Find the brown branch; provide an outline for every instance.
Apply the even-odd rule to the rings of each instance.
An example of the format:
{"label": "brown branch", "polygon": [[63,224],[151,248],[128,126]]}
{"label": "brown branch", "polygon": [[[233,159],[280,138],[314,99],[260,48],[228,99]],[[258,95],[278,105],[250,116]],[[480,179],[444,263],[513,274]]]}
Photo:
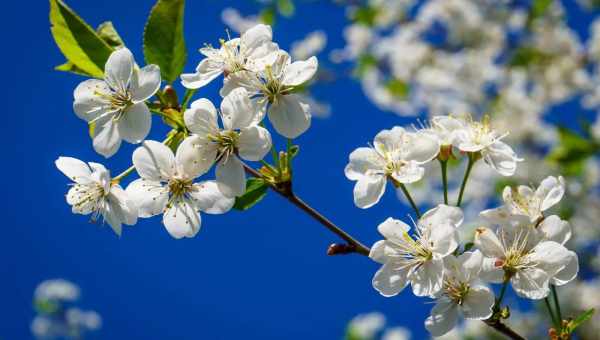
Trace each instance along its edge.
{"label": "brown branch", "polygon": [[[344,253],[355,252],[367,256],[369,255],[370,249],[354,238],[332,222],[293,193],[290,181],[279,185],[270,184],[270,188],[281,196],[316,220],[332,232],[348,243]],[[244,168],[247,173],[257,178],[263,178],[261,173],[245,164],[244,163]],[[339,254],[334,252],[327,252],[331,255]]]}
{"label": "brown branch", "polygon": [[499,319],[493,317],[491,318],[483,321],[485,324],[511,339],[516,340],[525,340],[527,339],[520,335],[508,326],[500,321]]}

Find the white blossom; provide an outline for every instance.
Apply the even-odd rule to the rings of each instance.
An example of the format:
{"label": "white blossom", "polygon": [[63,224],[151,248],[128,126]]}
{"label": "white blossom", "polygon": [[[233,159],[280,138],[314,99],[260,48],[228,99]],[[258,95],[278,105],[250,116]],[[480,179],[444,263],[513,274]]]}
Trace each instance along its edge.
{"label": "white blossom", "polygon": [[353,336],[359,339],[372,339],[384,326],[386,321],[384,315],[378,312],[370,312],[372,313],[360,314],[354,317],[350,322],[348,328],[348,332]]}
{"label": "white blossom", "polygon": [[327,42],[327,37],[324,31],[319,30],[308,33],[302,40],[296,41],[291,44],[291,48],[290,53],[293,58],[297,60],[302,60],[307,59],[320,53],[324,48]]}
{"label": "white blossom", "polygon": [[41,282],[36,288],[34,294],[34,301],[52,301],[61,303],[64,302],[73,302],[79,299],[80,295],[80,290],[78,286],[71,282],[63,279],[54,279]]}
{"label": "white blossom", "polygon": [[[554,282],[564,284],[572,279],[571,275],[573,271],[569,266],[574,267],[573,254],[561,244],[553,240],[543,238],[529,227],[513,229],[509,227],[500,228],[497,236],[491,229],[481,227],[476,230],[475,237],[475,245],[488,259],[484,260],[484,269],[481,276],[490,282],[501,283],[508,277],[513,288],[519,296],[535,300],[545,298],[549,293],[549,284]],[[558,280],[552,279],[558,276]]]}
{"label": "white blossom", "polygon": [[423,131],[409,132],[401,127],[395,127],[390,130],[384,130],[377,134],[374,140],[374,147],[362,147],[355,150],[349,155],[349,163],[345,169],[346,178],[357,182],[354,188],[354,203],[361,208],[369,208],[378,202],[383,195],[388,178],[398,183],[412,183],[418,181],[423,177],[424,171],[423,165],[436,157],[439,151],[439,141],[432,135]]}
{"label": "white blossom", "polygon": [[373,287],[384,296],[388,297],[396,295],[410,283],[414,294],[418,296],[434,296],[443,288],[444,268],[444,258],[452,254],[458,245],[458,234],[457,227],[462,223],[463,217],[462,211],[458,208],[444,205],[440,205],[425,213],[419,220],[415,228],[414,236],[409,235],[410,226],[399,220],[389,218],[378,226],[378,230],[386,239],[375,243],[371,249],[370,257],[383,265],[373,277]]}
{"label": "white blossom", "polygon": [[87,164],[77,159],[69,157],[59,157],[54,163],[62,173],[74,182],[66,197],[67,203],[72,206],[72,213],[85,215],[92,214],[91,220],[95,221],[100,217],[111,226],[113,230],[117,235],[121,235],[122,229],[122,224],[133,225],[137,222],[137,217],[138,211],[135,201],[123,190],[119,184],[112,181],[108,170],[101,164],[90,162]]}
{"label": "white blossom", "polygon": [[463,316],[468,319],[484,320],[490,317],[493,313],[492,308],[495,302],[494,294],[491,289],[482,284],[479,280],[479,274],[482,268],[483,256],[478,250],[474,252],[466,252],[457,257],[453,256],[449,256],[445,258],[444,280],[443,287],[436,298],[436,303],[431,312],[431,316],[425,321],[425,326],[430,333],[434,336],[440,336],[445,334],[455,327],[460,317]]}
{"label": "white blossom", "polygon": [[225,197],[219,190],[215,181],[205,181],[194,184],[194,180],[204,172],[193,164],[195,157],[193,147],[188,143],[184,142],[178,147],[176,155],[164,144],[151,140],[145,142],[135,150],[132,157],[134,166],[141,178],[130,183],[126,190],[139,206],[139,217],[147,218],[163,213],[163,224],[171,236],[178,239],[184,237],[194,237],[198,232],[201,225],[201,218],[198,211],[214,214],[221,214],[230,210],[234,203],[234,199]]}
{"label": "white blossom", "polygon": [[220,92],[223,97],[227,96],[230,92],[239,87],[245,88],[255,104],[258,115],[262,116],[266,112],[271,123],[277,132],[287,138],[296,138],[309,128],[311,121],[310,107],[297,94],[293,93],[294,88],[304,84],[312,79],[318,68],[318,61],[314,56],[305,61],[296,61],[292,63],[289,54],[280,50],[274,63],[266,66],[264,70],[259,72],[238,72],[227,77],[223,87]]}
{"label": "white blossom", "polygon": [[222,100],[220,114],[223,128],[219,127],[217,120],[217,111],[213,104],[207,99],[200,99],[192,103],[191,108],[185,111],[184,118],[187,127],[194,135],[185,139],[196,151],[196,157],[192,165],[197,167],[202,171],[206,171],[217,161],[216,181],[221,192],[230,197],[240,196],[245,192],[246,186],[245,172],[240,158],[251,161],[260,161],[269,151],[272,145],[270,133],[264,128],[256,124],[261,120],[244,88],[236,88]]}
{"label": "white blossom", "polygon": [[272,28],[267,25],[259,24],[244,32],[240,38],[235,38],[227,41],[221,40],[221,47],[218,49],[208,46],[201,48],[200,51],[206,58],[201,61],[197,67],[195,73],[185,74],[181,75],[182,84],[187,88],[196,89],[203,87],[223,73],[226,78],[234,73],[245,70],[255,72],[262,70],[265,66],[271,64],[276,56],[279,49],[278,45],[272,42]]}
{"label": "white blossom", "polygon": [[537,188],[522,185],[517,188],[506,186],[503,190],[502,196],[504,201],[504,205],[498,208],[482,211],[482,216],[494,221],[505,221],[510,218],[524,218],[532,223],[544,217],[543,212],[555,205],[561,200],[565,192],[565,183],[562,176],[557,177],[549,176],[544,179]]}
{"label": "white blossom", "polygon": [[506,134],[500,135],[490,124],[487,115],[481,122],[475,121],[468,117],[463,119],[464,127],[458,132],[456,146],[460,151],[470,153],[479,153],[486,163],[495,170],[502,176],[512,176],[516,170],[517,162],[523,161],[515,153],[511,147],[502,141]]}
{"label": "white blossom", "polygon": [[136,68],[133,56],[127,48],[121,48],[112,53],[105,64],[105,80],[90,79],[79,84],[74,92],[74,102],[73,106],[77,116],[91,124],[95,124],[93,144],[95,150],[106,158],[110,157],[116,153],[123,139],[130,143],[139,143],[146,138],[150,130],[151,124],[151,114],[144,101],[155,95],[160,86],[161,80],[159,67],[155,65],[149,65],[141,69]]}

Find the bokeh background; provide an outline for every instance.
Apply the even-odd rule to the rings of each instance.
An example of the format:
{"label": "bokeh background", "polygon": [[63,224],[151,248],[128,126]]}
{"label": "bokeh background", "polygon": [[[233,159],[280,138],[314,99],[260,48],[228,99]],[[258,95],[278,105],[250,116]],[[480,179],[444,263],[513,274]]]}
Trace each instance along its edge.
{"label": "bokeh background", "polygon": [[[126,227],[120,239],[105,225],[88,223],[88,217],[73,215],[64,200],[68,181],[53,165],[59,155],[107,164],[114,174],[129,167],[134,146],[124,143],[117,155],[106,161],[93,151],[85,122],[77,119],[72,110],[72,90],[85,78],[52,70],[64,61],[50,34],[47,2],[34,2],[7,3],[4,13],[3,83],[4,115],[3,205],[4,221],[0,239],[1,339],[31,339],[30,323],[33,318],[32,295],[38,282],[51,278],[65,278],[78,284],[82,290],[81,307],[94,309],[103,317],[102,329],[85,337],[89,339],[341,339],[348,323],[357,314],[376,310],[385,313],[389,324],[410,327],[414,340],[428,337],[422,323],[432,307],[408,292],[394,298],[382,298],[371,286],[371,278],[379,266],[365,257],[355,255],[327,257],[327,246],[339,239],[272,192],[249,212],[232,211],[220,216],[203,215],[202,230],[194,239],[173,240],[163,228],[160,217],[140,220],[135,227]],[[327,49],[319,57],[320,65],[338,74],[332,81],[316,84],[311,93],[331,106],[330,118],[314,118],[312,128],[297,140],[301,153],[295,161],[295,187],[297,194],[367,245],[379,239],[375,226],[389,216],[405,219],[410,212],[390,189],[379,204],[365,211],[354,207],[352,196],[353,183],[342,174],[351,150],[367,144],[380,129],[415,123],[415,117],[403,117],[381,110],[366,98],[359,82],[352,80],[348,66],[329,62],[327,52],[345,45],[342,29],[348,22],[344,8],[329,1],[297,1],[294,17],[278,19],[274,29],[274,40],[287,50],[292,42],[317,29],[327,32]],[[139,62],[143,63],[142,34],[153,0],[114,0],[94,1],[72,0],[66,2],[93,26],[110,19]],[[185,35],[189,53],[186,71],[191,72],[202,58],[196,50],[205,43],[218,44],[218,39],[228,36],[220,14],[225,7],[234,7],[244,14],[258,13],[265,5],[249,1],[190,0],[186,5]],[[569,26],[585,41],[595,12],[586,11],[573,1],[563,1]],[[543,120],[575,128],[574,109],[590,118],[596,115],[568,101],[546,113]],[[218,102],[219,80],[195,94]],[[167,130],[156,117],[149,139],[161,140]]]}

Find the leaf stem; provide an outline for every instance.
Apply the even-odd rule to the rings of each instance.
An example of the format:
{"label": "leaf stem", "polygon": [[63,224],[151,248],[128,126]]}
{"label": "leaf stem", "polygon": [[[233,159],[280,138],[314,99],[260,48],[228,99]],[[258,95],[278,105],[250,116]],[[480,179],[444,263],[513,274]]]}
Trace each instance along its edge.
{"label": "leaf stem", "polygon": [[183,100],[181,105],[181,109],[184,111],[185,111],[187,107],[193,96],[197,90],[198,89],[186,89]]}
{"label": "leaf stem", "polygon": [[[332,222],[293,193],[291,189],[291,183],[287,182],[287,186],[282,187],[266,182],[270,184],[270,188],[294,205],[299,208],[324,226],[329,230],[345,241],[351,246],[353,251],[362,255],[368,256],[370,252],[370,249],[354,238]],[[263,178],[262,174],[248,165],[243,164],[245,171],[249,174],[257,178]]]}
{"label": "leaf stem", "polygon": [[550,304],[548,297],[544,298],[544,302],[549,314],[552,321],[552,322],[558,331],[559,327],[558,329],[558,323]]}
{"label": "leaf stem", "polygon": [[562,328],[562,320],[563,320],[559,301],[558,296],[556,289],[556,285],[552,284],[550,286],[552,292],[554,304],[555,304],[556,314],[558,323],[558,327]]}
{"label": "leaf stem", "polygon": [[467,182],[473,166],[476,161],[476,156],[469,152],[468,157],[469,158],[467,168],[464,175],[463,182],[462,182],[460,190],[458,199],[456,205],[458,208],[461,205],[465,188],[466,188],[466,184]]}
{"label": "leaf stem", "polygon": [[441,169],[442,177],[443,190],[444,198],[444,204],[448,205],[448,194],[447,175],[447,160],[440,160]]}
{"label": "leaf stem", "polygon": [[392,181],[395,187],[400,188],[405,196],[409,202],[417,217],[420,218],[421,216],[420,210],[412,198],[408,190],[404,184],[392,179]]}

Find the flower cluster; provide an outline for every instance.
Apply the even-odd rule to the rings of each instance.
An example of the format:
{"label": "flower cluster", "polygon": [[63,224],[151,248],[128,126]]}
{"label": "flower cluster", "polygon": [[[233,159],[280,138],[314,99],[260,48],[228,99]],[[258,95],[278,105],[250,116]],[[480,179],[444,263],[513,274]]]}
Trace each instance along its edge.
{"label": "flower cluster", "polygon": [[[161,90],[162,78],[175,79],[155,65],[138,67],[130,50],[120,45],[107,58],[103,79],[84,80],[75,90],[73,107],[78,117],[88,122],[95,150],[108,159],[118,151],[122,140],[139,145],[132,154],[132,167],[115,177],[101,164],[65,157],[58,158],[55,166],[73,182],[66,199],[73,212],[104,220],[120,236],[123,225],[135,225],[138,219],[161,215],[163,225],[173,238],[195,237],[201,226],[201,213],[220,214],[228,212],[256,188],[275,191],[342,238],[348,244],[333,244],[330,255],[353,252],[367,255],[381,266],[372,279],[372,286],[386,298],[397,295],[410,284],[413,295],[435,299],[435,304],[424,324],[433,337],[444,335],[456,328],[460,318],[480,320],[499,330],[511,313],[502,301],[509,284],[519,297],[540,301],[553,294],[556,314],[548,304],[555,331],[570,336],[574,327],[561,317],[556,288],[574,280],[579,271],[579,258],[567,243],[572,237],[571,225],[560,215],[550,213],[568,191],[563,177],[545,177],[537,188],[507,185],[502,192],[503,205],[490,210],[487,201],[467,211],[462,204],[469,179],[477,182],[480,197],[490,197],[496,174],[507,180],[517,174],[517,166],[523,161],[508,143],[530,136],[528,131],[518,131],[515,140],[508,136],[514,125],[509,118],[499,119],[498,112],[540,113],[545,103],[556,103],[569,97],[587,83],[580,64],[571,60],[580,53],[562,25],[555,25],[560,6],[552,6],[547,16],[532,23],[507,23],[499,18],[518,15],[501,4],[468,0],[428,1],[402,29],[388,30],[397,18],[412,8],[415,2],[410,1],[372,1],[371,5],[384,7],[388,10],[371,12],[370,25],[354,24],[345,31],[350,45],[331,56],[339,61],[372,58],[360,75],[367,91],[398,111],[413,113],[426,106],[431,119],[415,128],[394,127],[376,134],[373,144],[352,151],[344,173],[354,183],[354,205],[364,210],[375,205],[383,198],[388,181],[403,194],[417,217],[410,225],[391,216],[377,227],[383,238],[369,249],[298,198],[292,190],[291,162],[299,148],[291,143],[311,126],[311,97],[305,90],[318,71],[317,57],[311,56],[324,48],[325,36],[318,31],[293,47],[292,56],[273,41],[272,28],[229,11],[223,18],[239,26],[240,37],[221,41],[218,48],[207,45],[199,50],[204,57],[194,72],[179,75],[186,92],[181,103],[170,84]],[[505,42],[504,31],[533,24],[532,33],[524,38],[538,51],[548,51],[548,55],[534,55],[544,63],[520,65],[523,70],[499,70],[497,63]],[[490,84],[499,85],[492,115],[479,120],[470,115],[449,115],[448,112],[480,112],[487,99],[484,89]],[[219,109],[207,98],[192,100],[195,91],[223,76]],[[148,138],[154,113],[173,129],[162,143]],[[448,27],[444,50],[423,38],[436,22]],[[382,324],[376,317],[351,331],[370,338]],[[429,210],[423,214],[410,192],[420,185],[425,188]],[[439,163],[441,171],[441,190],[439,200],[434,197],[432,168]],[[269,127],[288,141],[285,151],[277,151]],[[385,96],[380,90],[385,63],[394,75],[386,78]],[[122,188],[121,181],[135,171],[140,176]],[[598,101],[594,92],[583,99],[592,108]],[[502,284],[498,297],[488,284]],[[262,160],[271,150],[274,165]],[[245,162],[262,162],[257,171]],[[455,193],[450,188],[452,182],[461,183]],[[598,46],[589,46],[591,61]],[[374,39],[384,31],[394,36]],[[364,53],[377,46],[373,57]],[[490,29],[478,30],[485,21]],[[447,197],[457,195],[454,205]],[[247,182],[247,173],[256,178]],[[393,336],[407,337],[402,331]],[[49,295],[62,293],[55,289]]]}
{"label": "flower cluster", "polygon": [[69,305],[76,303],[80,296],[80,291],[78,286],[64,279],[55,279],[42,282],[37,287],[34,293],[34,304],[37,314],[31,324],[31,331],[36,339],[82,339],[85,333],[98,330],[101,326],[102,321],[100,316],[94,311],[85,311]]}
{"label": "flower cluster", "polygon": [[[402,189],[413,206],[418,217],[412,232],[410,225],[391,217],[379,225],[378,230],[385,238],[372,246],[369,256],[382,265],[373,278],[373,287],[385,297],[397,296],[409,283],[415,296],[434,298],[436,303],[424,325],[434,337],[449,333],[457,324],[460,315],[467,319],[486,320],[499,317],[501,296],[497,301],[493,292],[484,282],[510,284],[519,296],[537,300],[548,296],[551,285],[560,286],[574,280],[579,270],[577,254],[564,246],[571,236],[571,225],[556,215],[545,216],[545,212],[560,201],[566,191],[563,177],[549,177],[543,180],[537,189],[524,186],[503,188],[504,205],[479,213],[488,225],[478,227],[474,234],[474,250],[460,246],[460,230],[465,218],[460,207],[462,195],[472,167],[480,158],[492,170],[503,176],[513,176],[520,161],[511,147],[501,140],[508,134],[496,131],[485,117],[480,123],[469,117],[435,116],[426,127],[412,132],[400,127],[382,131],[375,137],[373,146],[357,149],[351,153],[345,171],[348,179],[357,181],[354,190],[355,204],[361,208],[371,207],[381,199],[388,180]],[[447,188],[445,184],[445,204],[439,204],[422,215],[404,185],[423,180],[426,166],[436,158],[441,165],[444,178],[447,161],[456,161],[461,154],[466,156],[468,164],[457,206],[449,206],[447,200]]]}
{"label": "flower cluster", "polygon": [[[298,137],[309,128],[311,121],[310,105],[296,94],[298,88],[311,80],[317,71],[318,63],[315,57],[293,62],[289,54],[272,41],[272,27],[260,24],[249,28],[238,38],[220,41],[220,49],[208,45],[199,51],[206,57],[199,63],[195,73],[181,74],[181,82],[187,89],[196,90],[223,75],[224,79],[220,93],[223,98],[218,111],[209,99],[203,98],[193,101],[189,107],[183,107],[171,120],[180,121],[179,130],[173,131],[183,138],[176,142],[173,134],[163,143],[146,139],[151,129],[151,108],[156,104],[148,100],[153,96],[162,97],[160,68],[154,64],[138,68],[131,53],[125,46],[112,53],[106,62],[103,80],[85,80],[74,91],[74,109],[78,117],[88,122],[93,135],[93,146],[98,153],[108,158],[117,152],[122,140],[136,144],[141,143],[132,156],[133,167],[141,177],[123,189],[118,183],[132,171],[127,171],[113,178],[103,165],[91,162],[87,164],[71,157],[60,157],[56,162],[56,167],[74,182],[67,195],[67,202],[77,214],[91,215],[92,222],[102,217],[120,236],[123,224],[134,225],[138,219],[162,214],[163,224],[172,237],[178,238],[195,236],[201,225],[200,213],[221,214],[231,210],[236,198],[244,194],[246,190],[245,161],[260,161],[273,147],[270,133],[262,121],[267,117],[275,131],[289,139]],[[199,177],[208,173],[215,164],[216,180],[196,181]]]}

